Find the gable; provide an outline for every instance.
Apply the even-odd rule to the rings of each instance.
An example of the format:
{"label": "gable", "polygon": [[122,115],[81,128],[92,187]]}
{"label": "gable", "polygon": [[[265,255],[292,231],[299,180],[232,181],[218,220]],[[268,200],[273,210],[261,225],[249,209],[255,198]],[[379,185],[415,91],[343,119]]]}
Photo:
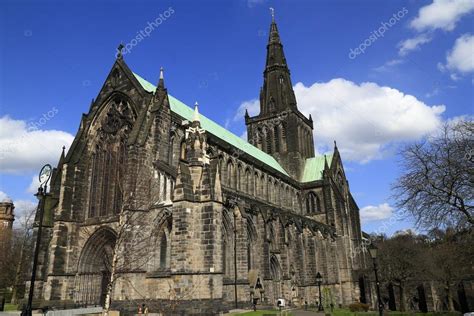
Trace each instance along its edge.
{"label": "gable", "polygon": [[[201,114],[200,115],[201,127],[211,134],[228,143],[239,150],[248,154],[254,158],[260,161],[287,176],[288,176],[287,172],[281,166],[274,157],[262,151],[236,135],[227,130],[223,127]],[[171,111],[177,114],[187,121],[192,121],[194,110],[179,100],[168,94]],[[138,75],[134,73],[132,73],[145,90],[153,94],[156,88],[153,84],[152,84]]]}

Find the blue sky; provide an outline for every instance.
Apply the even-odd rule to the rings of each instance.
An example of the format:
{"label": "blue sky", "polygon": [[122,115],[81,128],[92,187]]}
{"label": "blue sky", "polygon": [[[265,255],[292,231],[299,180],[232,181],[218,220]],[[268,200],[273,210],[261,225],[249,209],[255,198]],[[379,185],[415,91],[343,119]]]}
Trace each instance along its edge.
{"label": "blue sky", "polygon": [[0,196],[8,195],[24,208],[33,202],[34,176],[45,162],[56,163],[63,145],[68,146],[79,125],[81,114],[88,111],[91,99],[96,97],[115,59],[115,49],[119,43],[130,44],[152,22],[157,23],[149,35],[136,43],[124,57],[130,68],[153,83],[157,82],[160,66],[164,67],[168,92],[189,105],[199,100],[200,112],[243,137],[245,130],[241,114],[245,107],[255,113],[264,64],[270,17],[269,7],[274,7],[300,109],[315,119],[315,140],[319,154],[332,149],[332,140],[336,140],[342,153],[351,189],[362,211],[364,230],[391,233],[414,226],[409,220],[395,221],[389,187],[399,172],[396,152],[400,144],[420,139],[432,133],[444,121],[473,114],[474,32],[474,6],[472,1],[459,0],[423,1],[288,1],[252,0],[218,1],[7,1],[0,3],[1,38],[0,61]]}

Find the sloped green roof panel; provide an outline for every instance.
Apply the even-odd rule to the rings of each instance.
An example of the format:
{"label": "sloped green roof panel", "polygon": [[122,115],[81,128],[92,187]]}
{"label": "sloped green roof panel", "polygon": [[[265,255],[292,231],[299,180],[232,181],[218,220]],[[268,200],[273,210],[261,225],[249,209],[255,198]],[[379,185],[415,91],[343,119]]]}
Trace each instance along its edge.
{"label": "sloped green roof panel", "polygon": [[305,166],[301,182],[305,183],[322,179],[322,175],[324,168],[325,162],[325,158],[327,159],[329,167],[331,165],[333,154],[329,154],[324,156],[324,155],[306,159]]}
{"label": "sloped green roof panel", "polygon": [[[288,176],[287,172],[280,165],[273,157],[247,142],[240,137],[232,133],[213,121],[200,114],[201,127],[210,133],[235,147],[236,149],[248,154],[258,160],[280,172]],[[171,95],[168,95],[170,103],[171,111],[177,114],[187,120],[192,121],[194,110]],[[145,90],[152,93],[155,91],[156,87],[152,84],[135,73],[133,74]]]}

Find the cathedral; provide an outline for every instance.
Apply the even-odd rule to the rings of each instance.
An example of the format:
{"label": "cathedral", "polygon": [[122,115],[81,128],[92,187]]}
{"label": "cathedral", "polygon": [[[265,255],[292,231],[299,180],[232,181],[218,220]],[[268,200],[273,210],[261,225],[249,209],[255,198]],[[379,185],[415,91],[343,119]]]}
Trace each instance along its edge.
{"label": "cathedral", "polygon": [[146,304],[151,312],[172,312],[190,314],[214,314],[237,307],[249,307],[254,299],[260,305],[275,306],[279,298],[294,306],[317,305],[321,294],[323,306],[336,306],[371,301],[367,271],[368,256],[365,251],[358,207],[350,191],[336,143],[331,154],[315,155],[312,119],[299,111],[276,22],[272,18],[260,93],[260,112],[256,117],[245,114],[248,142],[199,113],[197,103],[192,109],[168,93],[162,68],[156,86],[134,73],[124,61],[121,45],[109,74],[87,113],[83,114],[77,134],[67,153],[63,152],[51,178],[50,191],[45,198],[44,225],[45,231],[41,246],[35,296],[49,302],[70,302],[77,306],[103,305],[110,300],[112,308],[136,310],[136,306]]}

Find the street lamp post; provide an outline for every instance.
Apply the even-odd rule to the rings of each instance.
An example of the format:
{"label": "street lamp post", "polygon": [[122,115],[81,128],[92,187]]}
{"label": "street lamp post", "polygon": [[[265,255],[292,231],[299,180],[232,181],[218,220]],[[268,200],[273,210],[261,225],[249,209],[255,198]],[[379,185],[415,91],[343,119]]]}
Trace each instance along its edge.
{"label": "street lamp post", "polygon": [[31,279],[30,284],[27,306],[23,308],[21,315],[24,316],[32,316],[32,304],[34,292],[34,286],[36,278],[37,266],[39,254],[41,239],[42,231],[42,227],[44,212],[44,204],[45,196],[47,192],[47,183],[51,177],[52,169],[51,165],[47,164],[41,169],[39,176],[40,186],[37,193],[35,195],[39,200],[38,209],[37,207],[38,227],[33,262]]}
{"label": "street lamp post", "polygon": [[322,302],[321,286],[322,282],[322,276],[319,271],[316,276],[316,279],[319,290],[319,298],[318,311],[322,311],[324,310]]}
{"label": "street lamp post", "polygon": [[369,248],[369,252],[371,257],[373,261],[373,263],[375,278],[376,285],[377,297],[378,306],[379,316],[383,316],[383,305],[381,301],[380,286],[378,276],[378,270],[376,258],[377,258],[377,248],[373,245]]}

